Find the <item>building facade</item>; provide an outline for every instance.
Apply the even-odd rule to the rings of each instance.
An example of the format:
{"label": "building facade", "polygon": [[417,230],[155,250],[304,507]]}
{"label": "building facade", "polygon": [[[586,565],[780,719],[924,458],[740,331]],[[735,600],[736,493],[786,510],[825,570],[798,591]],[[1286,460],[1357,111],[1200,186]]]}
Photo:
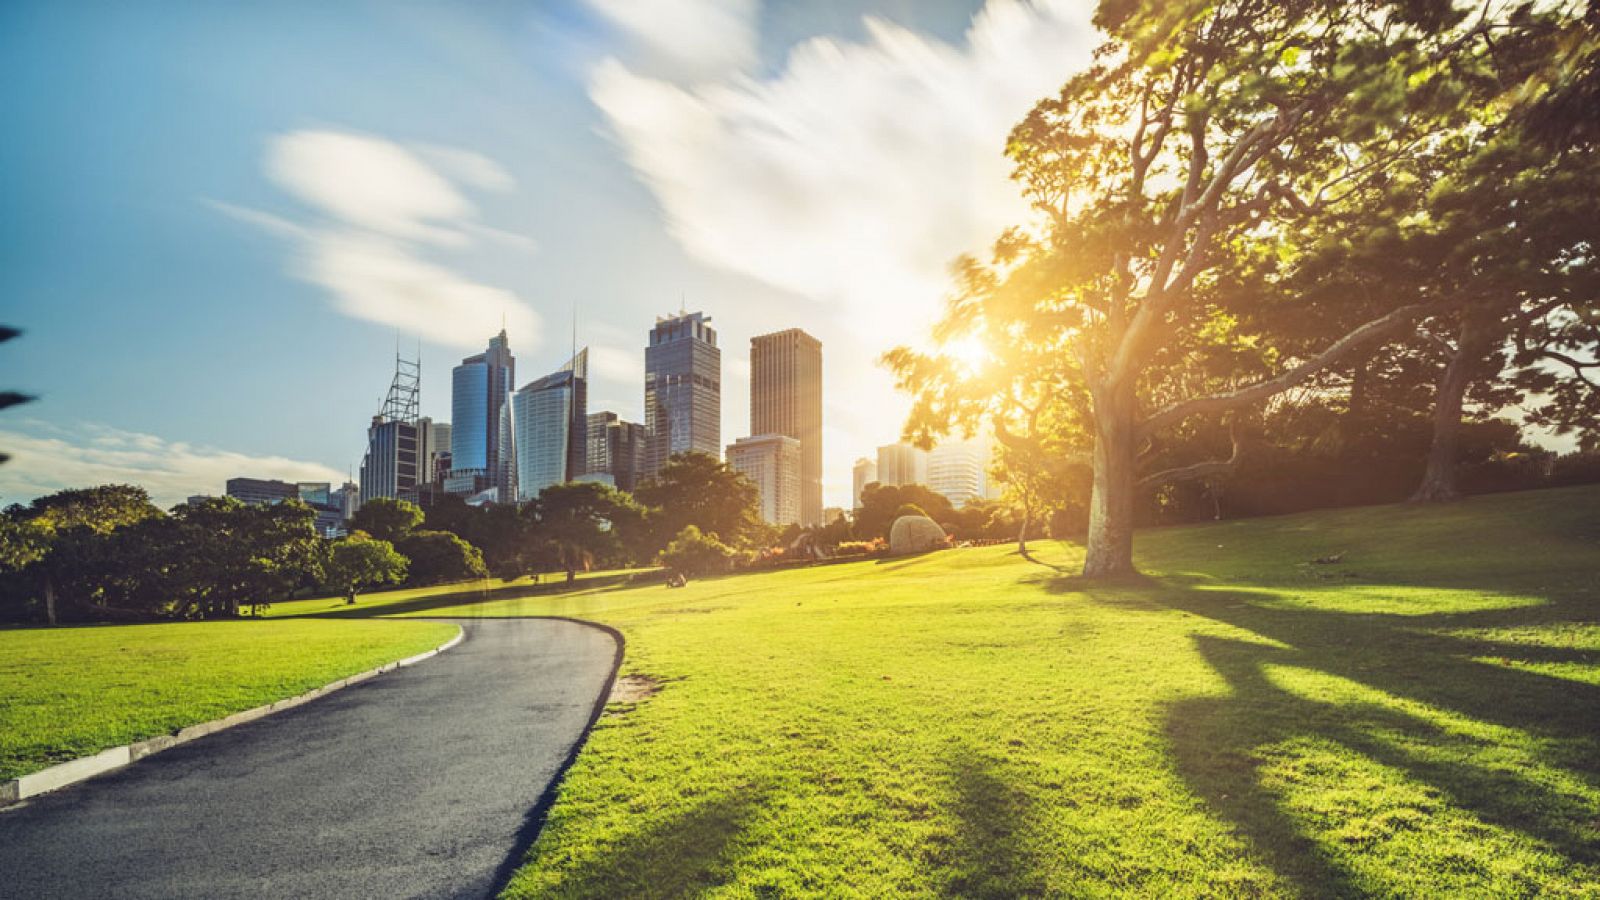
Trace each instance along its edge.
{"label": "building facade", "polygon": [[774,525],[785,526],[800,523],[801,499],[801,443],[788,435],[764,434],[740,439],[727,447],[727,460],[730,467],[749,478],[757,487],[760,495],[761,514],[764,520]]}
{"label": "building facade", "polygon": [[515,393],[511,417],[515,427],[513,442],[516,449],[516,496],[519,503],[534,499],[548,486],[573,480],[586,472],[587,415],[586,411],[587,349],[583,349],[558,371],[528,384]]}
{"label": "building facade", "polygon": [[822,476],[822,428],[823,420],[822,387],[822,347],[820,341],[800,329],[791,329],[754,337],[751,341],[750,430],[755,435],[780,434],[795,438],[800,442],[800,524],[807,527],[823,525]]}
{"label": "building facade", "polygon": [[448,471],[448,462],[452,457],[452,428],[450,422],[435,422],[431,417],[422,417],[417,420],[419,444],[419,460],[421,467],[419,474],[419,484],[432,484],[439,481],[441,471]]}
{"label": "building facade", "polygon": [[862,508],[862,493],[866,485],[878,481],[878,468],[874,460],[863,457],[857,459],[852,470],[852,510],[858,510]]}
{"label": "building facade", "polygon": [[466,358],[452,370],[452,416],[449,441],[452,469],[446,488],[451,492],[466,495],[504,486],[515,470],[515,465],[509,397],[515,377],[515,361],[510,351],[506,332],[502,330],[489,344],[485,352]]}
{"label": "building facade", "polygon": [[415,500],[420,474],[419,444],[417,423],[420,398],[420,362],[404,360],[397,355],[395,373],[382,408],[369,424],[367,447],[360,469],[360,499],[363,504],[378,497]]}
{"label": "building facade", "polygon": [[644,468],[648,442],[644,424],[623,421],[615,412],[603,411],[590,414],[587,418],[586,461],[586,474],[608,476],[612,485],[630,492],[636,488]]}
{"label": "building facade", "polygon": [[282,481],[244,477],[229,478],[225,484],[226,495],[249,505],[271,505],[301,496],[296,484]]}
{"label": "building facade", "polygon": [[986,447],[975,441],[955,441],[940,445],[928,454],[928,487],[948,499],[954,507],[959,509],[971,501],[985,497],[987,457]]}
{"label": "building facade", "polygon": [[927,453],[906,443],[898,443],[879,447],[877,451],[876,480],[881,484],[887,486],[898,486],[927,483]]}
{"label": "building facade", "polygon": [[644,475],[655,475],[674,452],[699,451],[715,456],[721,453],[720,424],[720,353],[709,317],[699,312],[659,318],[651,331],[645,355],[645,424],[649,442]]}
{"label": "building facade", "polygon": [[386,419],[381,415],[374,416],[368,431],[367,451],[360,466],[360,501],[364,504],[376,498],[414,499],[419,468],[417,427],[414,423]]}

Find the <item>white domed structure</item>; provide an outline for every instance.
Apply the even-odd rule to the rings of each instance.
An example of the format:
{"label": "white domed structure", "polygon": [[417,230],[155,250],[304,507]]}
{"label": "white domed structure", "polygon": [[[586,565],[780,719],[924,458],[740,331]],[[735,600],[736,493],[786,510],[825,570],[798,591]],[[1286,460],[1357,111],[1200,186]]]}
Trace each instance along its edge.
{"label": "white domed structure", "polygon": [[891,527],[889,540],[890,554],[896,556],[923,552],[944,546],[946,542],[946,533],[934,520],[925,516],[908,515],[897,518]]}

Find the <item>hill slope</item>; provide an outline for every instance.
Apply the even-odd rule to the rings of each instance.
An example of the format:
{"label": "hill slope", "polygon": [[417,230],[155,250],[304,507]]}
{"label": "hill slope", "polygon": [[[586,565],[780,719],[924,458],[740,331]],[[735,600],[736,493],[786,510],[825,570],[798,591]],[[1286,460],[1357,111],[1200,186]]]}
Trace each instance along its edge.
{"label": "hill slope", "polygon": [[[619,625],[630,639],[624,671],[659,679],[661,692],[636,704],[612,706],[571,772],[512,895],[661,895],[707,891],[732,895],[1239,895],[1597,895],[1600,857],[1600,489],[1578,489],[1481,498],[1444,509],[1374,508],[1148,532],[1139,541],[1149,579],[1105,587],[1023,562],[1005,547],[697,582],[680,591],[655,587],[495,602],[452,612],[585,615]],[[1309,560],[1342,553],[1342,563],[1317,565]],[[1071,547],[1045,548],[1070,564]]]}

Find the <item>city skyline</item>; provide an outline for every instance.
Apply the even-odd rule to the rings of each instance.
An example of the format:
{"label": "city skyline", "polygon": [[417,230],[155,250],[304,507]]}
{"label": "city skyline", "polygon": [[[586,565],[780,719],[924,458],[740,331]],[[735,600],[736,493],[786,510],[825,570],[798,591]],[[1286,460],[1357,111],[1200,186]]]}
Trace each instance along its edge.
{"label": "city skyline", "polygon": [[[906,403],[876,359],[897,341],[921,339],[940,308],[951,257],[980,249],[1020,206],[993,138],[1075,66],[1069,49],[1090,44],[1085,12],[1056,4],[973,3],[862,3],[823,9],[753,5],[724,54],[685,54],[695,23],[646,30],[584,1],[519,11],[420,4],[404,12],[330,7],[281,30],[282,10],[161,3],[93,12],[64,5],[12,5],[0,14],[0,87],[17,129],[40,137],[0,148],[9,221],[0,269],[22,336],[1,360],[12,386],[41,397],[0,424],[0,448],[14,457],[0,472],[0,502],[20,501],[70,485],[136,480],[166,503],[210,489],[235,472],[340,483],[358,469],[366,439],[347,424],[370,416],[397,341],[422,361],[421,416],[450,421],[450,367],[502,324],[532,372],[554,369],[566,350],[573,315],[592,356],[591,406],[642,422],[638,323],[682,302],[714,315],[727,347],[781,327],[802,326],[830,347],[824,503],[847,506],[853,455],[897,438]],[[775,113],[796,126],[798,158],[827,159],[859,134],[882,134],[880,145],[852,148],[850,168],[795,167],[788,153],[752,155],[764,127],[731,105],[706,107],[715,120],[691,170],[644,150],[674,144],[642,115],[641,92],[658,90],[673,103],[725,90],[788,92]],[[745,434],[747,362],[724,360],[721,437]],[[810,97],[846,78],[861,107],[817,119]],[[62,110],[105,109],[92,142],[63,143]],[[904,170],[908,140],[938,149],[917,157],[962,179]],[[174,363],[131,380],[107,377],[153,355]],[[859,127],[893,112],[915,112],[901,132]],[[1004,61],[991,49],[1001,35],[1030,34]],[[751,181],[731,158],[763,159],[768,177]],[[809,196],[814,218],[797,221],[790,197]],[[942,109],[985,109],[982,123],[943,114]],[[934,72],[907,68],[920,51],[939,61]],[[80,368],[51,365],[70,352],[94,363]],[[122,147],[110,164],[93,147]]]}

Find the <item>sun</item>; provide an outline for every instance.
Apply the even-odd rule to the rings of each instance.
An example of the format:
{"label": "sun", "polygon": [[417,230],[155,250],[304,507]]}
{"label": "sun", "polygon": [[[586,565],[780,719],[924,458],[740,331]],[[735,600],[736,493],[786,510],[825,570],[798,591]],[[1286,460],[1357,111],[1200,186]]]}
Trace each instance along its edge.
{"label": "sun", "polygon": [[945,342],[940,347],[941,354],[956,364],[965,376],[971,377],[979,373],[989,361],[991,357],[987,347],[980,337],[971,334]]}

